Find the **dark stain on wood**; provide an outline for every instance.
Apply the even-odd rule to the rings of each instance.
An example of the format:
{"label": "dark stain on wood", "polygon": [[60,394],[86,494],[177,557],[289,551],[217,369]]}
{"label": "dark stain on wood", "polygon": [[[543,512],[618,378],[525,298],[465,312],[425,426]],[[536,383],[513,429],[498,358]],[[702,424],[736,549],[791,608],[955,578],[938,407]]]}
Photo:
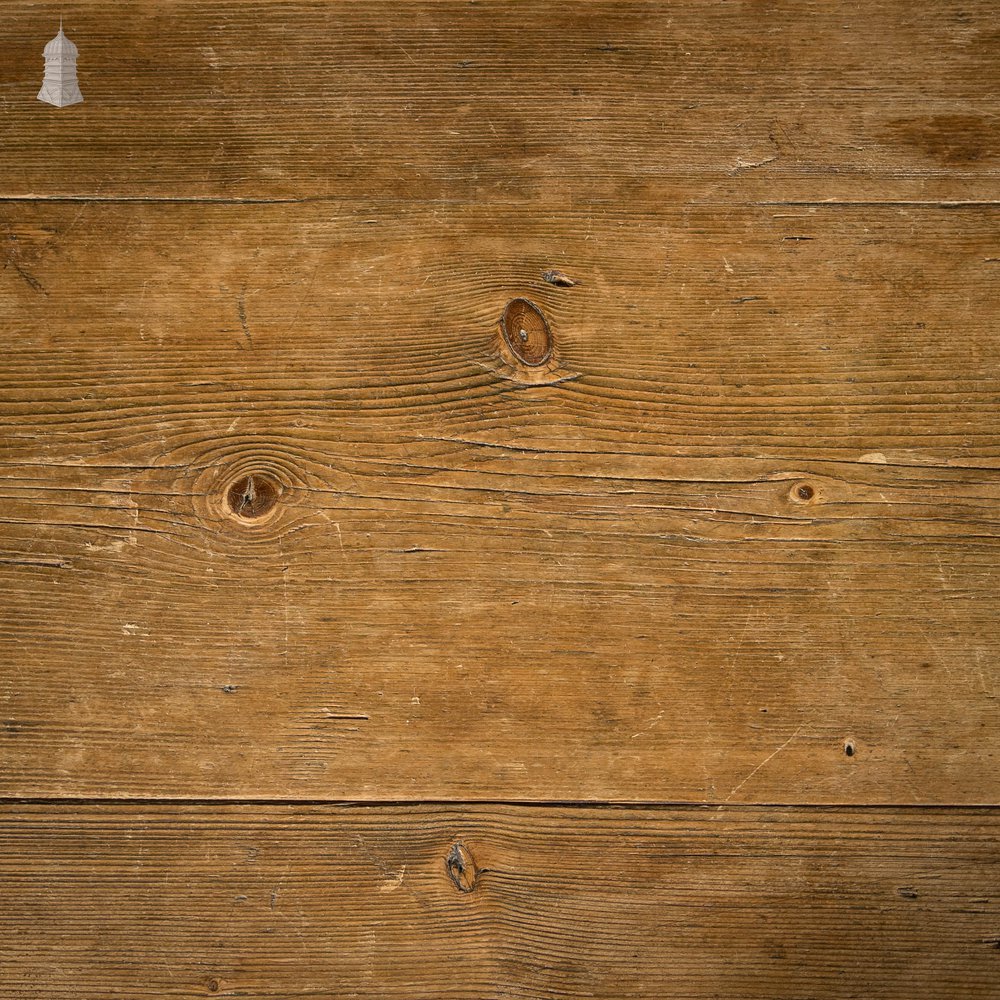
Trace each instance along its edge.
{"label": "dark stain on wood", "polygon": [[1000,131],[995,117],[967,114],[940,114],[923,117],[913,117],[896,119],[888,123],[887,133],[891,138],[908,144],[920,150],[927,156],[949,166],[961,166],[995,158],[1000,148]]}

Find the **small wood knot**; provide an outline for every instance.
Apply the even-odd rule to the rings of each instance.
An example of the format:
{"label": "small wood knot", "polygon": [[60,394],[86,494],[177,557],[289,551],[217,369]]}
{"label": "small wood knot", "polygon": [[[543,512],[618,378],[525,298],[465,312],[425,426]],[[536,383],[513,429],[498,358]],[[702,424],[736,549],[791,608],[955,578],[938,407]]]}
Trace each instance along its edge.
{"label": "small wood knot", "polygon": [[231,514],[245,520],[254,520],[261,517],[273,509],[281,492],[279,484],[269,476],[262,474],[250,474],[242,477],[232,484],[227,493],[227,503]]}
{"label": "small wood knot", "polygon": [[456,841],[452,846],[446,859],[446,870],[451,881],[460,892],[467,893],[472,892],[476,887],[478,880],[479,873],[474,860],[467,848],[460,841]]}
{"label": "small wood knot", "polygon": [[218,979],[214,978],[211,978],[207,980],[206,986],[209,993],[217,993],[220,989],[221,985]]}
{"label": "small wood knot", "polygon": [[536,367],[544,364],[550,358],[552,351],[552,336],[545,318],[537,306],[525,298],[515,298],[508,303],[503,312],[500,323],[502,334],[507,345],[516,358],[526,365]]}
{"label": "small wood knot", "polygon": [[805,503],[811,501],[815,495],[815,491],[813,487],[807,483],[802,483],[792,488],[790,492],[790,496],[793,501]]}

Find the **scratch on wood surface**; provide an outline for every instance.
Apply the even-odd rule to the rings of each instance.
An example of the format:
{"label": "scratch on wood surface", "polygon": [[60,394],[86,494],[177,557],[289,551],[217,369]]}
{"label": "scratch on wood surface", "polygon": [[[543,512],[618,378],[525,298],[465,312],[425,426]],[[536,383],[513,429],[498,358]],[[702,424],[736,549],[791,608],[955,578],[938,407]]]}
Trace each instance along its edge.
{"label": "scratch on wood surface", "polygon": [[[81,205],[65,229],[62,234],[63,240],[73,231],[83,215],[95,202],[97,198],[82,201]],[[99,195],[104,183],[102,180],[98,185],[95,195]]]}
{"label": "scratch on wood surface", "polygon": [[246,288],[244,285],[240,291],[237,303],[239,318],[244,335],[252,348],[254,345],[253,338],[247,321],[246,304]]}
{"label": "scratch on wood surface", "polygon": [[634,739],[655,727],[665,714],[665,711],[660,711],[656,716],[652,718],[644,728],[638,732],[632,735],[631,739]]}
{"label": "scratch on wood surface", "polygon": [[35,291],[48,296],[48,292],[39,280],[24,267],[20,252],[17,235],[5,222],[3,228],[7,235],[7,251],[3,269],[11,266],[18,275],[23,280]]}
{"label": "scratch on wood surface", "polygon": [[749,170],[761,167],[778,159],[780,154],[776,154],[757,160],[745,160],[738,157],[734,166],[729,172],[732,177],[745,170]]}
{"label": "scratch on wood surface", "polygon": [[388,893],[396,891],[402,884],[405,877],[406,870],[406,866],[404,863],[396,874],[389,877],[379,886],[379,893]]}
{"label": "scratch on wood surface", "polygon": [[26,566],[48,568],[72,568],[71,562],[63,558],[42,556],[34,557],[20,557],[16,555],[0,555],[0,564],[5,565]]}
{"label": "scratch on wood surface", "polygon": [[762,761],[744,778],[731,790],[724,801],[728,802],[747,782],[780,753],[796,738],[807,723],[804,723],[797,728],[789,738]]}
{"label": "scratch on wood surface", "polygon": [[360,833],[355,838],[358,847],[381,874],[385,880],[379,887],[379,893],[390,892],[400,887],[420,906],[427,911],[431,908],[421,893],[415,891],[411,885],[405,881],[406,866],[404,863],[398,872],[389,867],[368,845]]}
{"label": "scratch on wood surface", "polygon": [[395,43],[395,47],[399,49],[410,62],[414,65],[418,65],[416,61],[412,56],[401,44]]}
{"label": "scratch on wood surface", "polygon": [[504,392],[512,390],[527,390],[555,386],[560,384],[577,380],[581,377],[581,373],[573,373],[571,374],[563,375],[531,382],[521,382],[503,385],[500,387],[500,391]]}
{"label": "scratch on wood surface", "polygon": [[942,653],[921,621],[914,619],[914,623],[917,629],[923,636],[926,643],[947,674],[951,675],[952,671],[947,658]]}

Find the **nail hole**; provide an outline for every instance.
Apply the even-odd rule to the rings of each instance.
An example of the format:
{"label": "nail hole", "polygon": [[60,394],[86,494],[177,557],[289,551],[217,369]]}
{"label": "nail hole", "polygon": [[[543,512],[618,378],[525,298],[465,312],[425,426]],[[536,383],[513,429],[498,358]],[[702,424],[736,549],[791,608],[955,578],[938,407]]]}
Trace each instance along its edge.
{"label": "nail hole", "polygon": [[845,755],[849,757],[853,757],[855,753],[855,743],[851,740],[847,740],[844,744],[844,751]]}
{"label": "nail hole", "polygon": [[231,485],[227,493],[227,504],[232,514],[244,520],[254,520],[269,512],[274,507],[281,492],[279,484],[270,476],[263,474],[252,474],[240,478]]}

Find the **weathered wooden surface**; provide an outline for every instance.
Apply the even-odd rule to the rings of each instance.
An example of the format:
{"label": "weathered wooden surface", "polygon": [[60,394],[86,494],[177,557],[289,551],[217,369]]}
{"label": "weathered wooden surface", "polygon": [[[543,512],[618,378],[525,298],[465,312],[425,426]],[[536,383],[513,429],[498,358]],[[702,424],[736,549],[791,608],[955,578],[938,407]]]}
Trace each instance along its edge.
{"label": "weathered wooden surface", "polygon": [[[11,794],[651,799],[780,802],[996,802],[1000,793],[996,617],[1000,427],[994,345],[997,215],[978,209],[666,210],[638,229],[628,213],[524,219],[519,212],[455,209],[334,213],[313,206],[63,205],[6,206],[8,266],[0,284],[9,354],[2,407],[5,541],[0,576],[9,595],[3,788]],[[539,304],[550,322],[555,356],[541,369],[503,359],[497,322],[505,302],[521,293]],[[254,473],[285,491],[263,519],[231,516],[229,487]],[[552,264],[580,283],[561,289],[540,276]]]}
{"label": "weathered wooden surface", "polygon": [[997,14],[995,3],[254,3],[64,4],[86,101],[61,111],[37,102],[42,50],[61,11],[28,2],[5,4],[0,51],[0,689],[0,997],[252,997],[984,997],[997,995],[998,967],[1000,391],[996,349],[1000,255]]}
{"label": "weathered wooden surface", "polygon": [[[1000,971],[1000,815],[994,810],[701,809],[623,810],[523,807],[236,807],[215,806],[6,807],[0,814],[0,874],[4,887],[4,995],[27,998],[308,997],[435,998],[674,997],[770,1000],[775,997],[994,998]],[[465,879],[449,876],[448,859],[462,853]]]}
{"label": "weathered wooden surface", "polygon": [[913,5],[902,2],[594,3],[360,3],[148,2],[76,3],[65,10],[68,29],[81,49],[79,71],[85,102],[62,116],[31,100],[41,80],[41,44],[54,28],[57,7],[22,2],[6,4],[2,45],[4,134],[0,167],[6,196],[314,198],[373,197],[407,203],[416,199],[531,202],[541,213],[561,205],[706,200],[993,200],[997,192],[996,50],[999,30],[993,0]]}

